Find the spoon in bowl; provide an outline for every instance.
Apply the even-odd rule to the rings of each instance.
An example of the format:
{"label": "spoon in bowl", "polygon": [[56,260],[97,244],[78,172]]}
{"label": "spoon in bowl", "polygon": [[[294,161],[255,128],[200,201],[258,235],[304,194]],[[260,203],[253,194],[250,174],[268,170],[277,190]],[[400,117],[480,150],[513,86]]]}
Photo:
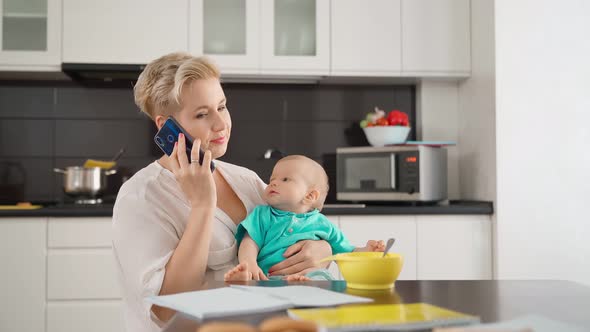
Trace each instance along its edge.
{"label": "spoon in bowl", "polygon": [[395,239],[393,238],[389,238],[387,241],[387,243],[383,253],[383,256],[381,257],[385,257],[386,255],[393,245],[395,241]]}

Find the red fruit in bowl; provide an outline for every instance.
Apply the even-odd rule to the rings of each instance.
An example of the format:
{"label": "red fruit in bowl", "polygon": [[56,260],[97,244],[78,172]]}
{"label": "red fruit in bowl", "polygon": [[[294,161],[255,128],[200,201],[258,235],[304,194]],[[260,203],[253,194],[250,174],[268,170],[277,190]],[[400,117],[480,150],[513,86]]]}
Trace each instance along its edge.
{"label": "red fruit in bowl", "polygon": [[377,126],[385,126],[389,125],[389,123],[387,119],[383,117],[381,118],[379,118],[376,123]]}
{"label": "red fruit in bowl", "polygon": [[408,120],[408,115],[398,110],[393,110],[388,114],[387,118],[389,125],[396,126],[407,126]]}

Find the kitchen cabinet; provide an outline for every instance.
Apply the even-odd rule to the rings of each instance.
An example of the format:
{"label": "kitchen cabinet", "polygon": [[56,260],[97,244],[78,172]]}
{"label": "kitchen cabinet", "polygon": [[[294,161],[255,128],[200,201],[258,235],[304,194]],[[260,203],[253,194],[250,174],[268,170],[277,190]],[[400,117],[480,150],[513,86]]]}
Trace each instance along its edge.
{"label": "kitchen cabinet", "polygon": [[400,0],[338,0],[331,3],[331,75],[340,76],[399,76],[401,72],[401,9]]}
{"label": "kitchen cabinet", "polygon": [[88,332],[124,332],[125,328],[124,319],[122,314],[123,310],[123,306],[121,301],[111,301],[110,300],[93,302],[87,301],[82,302],[74,301],[69,301],[49,302],[47,308],[47,327],[46,332],[77,332],[81,331]]}
{"label": "kitchen cabinet", "polygon": [[259,0],[190,0],[189,37],[189,50],[192,54],[199,55],[203,54],[213,59],[220,68],[223,74],[257,74],[259,69],[259,31],[260,27],[259,20],[260,5]]}
{"label": "kitchen cabinet", "polygon": [[46,218],[15,218],[11,219],[3,218],[0,222],[0,264],[2,271],[0,278],[0,331],[36,332],[44,331],[45,327],[46,263],[45,259],[46,243]]}
{"label": "kitchen cabinet", "polygon": [[402,271],[399,276],[399,280],[417,280],[417,271],[416,262],[417,258],[415,217],[406,215],[400,216],[340,216],[340,225],[343,232],[354,246],[365,246],[368,240],[386,240],[391,237],[395,237],[396,241],[391,251],[402,255],[404,259],[404,263]]}
{"label": "kitchen cabinet", "polygon": [[393,236],[396,240],[391,252],[400,253],[404,258],[404,265],[399,280],[451,280],[492,279],[492,262],[491,221],[489,215],[416,215],[382,216],[369,215],[365,216],[339,216],[339,222],[341,228],[354,246],[364,246],[369,239],[386,239]]}
{"label": "kitchen cabinet", "polygon": [[261,51],[261,74],[325,75],[329,74],[330,50],[330,0],[274,0],[272,1],[261,1],[261,24],[260,29]]}
{"label": "kitchen cabinet", "polygon": [[144,64],[167,53],[188,50],[188,14],[188,0],[169,0],[164,2],[156,0],[128,0],[124,1],[110,0],[63,0],[63,48],[62,61],[68,63],[91,63]]}
{"label": "kitchen cabinet", "polygon": [[401,9],[402,35],[402,70],[405,76],[468,76],[470,72],[470,0],[402,0]]}
{"label": "kitchen cabinet", "polygon": [[453,215],[449,216],[416,216],[417,227],[418,267],[418,280],[433,280],[492,279],[492,261],[491,222],[489,216],[462,216]]}
{"label": "kitchen cabinet", "polygon": [[460,77],[467,77],[470,73],[470,0],[333,0],[331,10],[331,76],[406,76],[427,77],[431,76]]}
{"label": "kitchen cabinet", "polygon": [[112,250],[111,236],[110,232],[112,219],[108,217],[78,217],[76,218],[49,218],[47,226],[47,332],[90,331],[124,331],[124,324],[121,295],[116,267],[116,263]]}
{"label": "kitchen cabinet", "polygon": [[0,0],[0,70],[7,70],[30,71],[57,70],[60,64],[61,40],[61,0],[36,0],[32,1],[12,0]]}
{"label": "kitchen cabinet", "polygon": [[189,49],[192,54],[210,56],[220,67],[223,75],[259,74],[272,75],[327,75],[329,71],[330,35],[330,0],[190,0]]}

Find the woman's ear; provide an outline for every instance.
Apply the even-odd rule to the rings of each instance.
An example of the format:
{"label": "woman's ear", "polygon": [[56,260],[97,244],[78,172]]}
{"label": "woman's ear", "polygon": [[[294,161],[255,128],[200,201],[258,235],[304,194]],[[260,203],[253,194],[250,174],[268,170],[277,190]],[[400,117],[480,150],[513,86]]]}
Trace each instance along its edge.
{"label": "woman's ear", "polygon": [[157,115],[155,119],[155,123],[159,131],[161,129],[167,119],[167,118],[161,115]]}

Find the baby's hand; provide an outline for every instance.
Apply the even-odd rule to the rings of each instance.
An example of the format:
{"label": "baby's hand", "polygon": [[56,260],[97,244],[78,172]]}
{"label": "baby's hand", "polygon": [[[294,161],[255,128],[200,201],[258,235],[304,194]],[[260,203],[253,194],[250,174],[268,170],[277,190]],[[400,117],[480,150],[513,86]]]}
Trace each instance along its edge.
{"label": "baby's hand", "polygon": [[263,280],[269,280],[263,273],[259,266],[255,262],[253,263],[242,262],[229,271],[224,275],[224,281],[228,282],[237,281]]}
{"label": "baby's hand", "polygon": [[372,252],[383,252],[385,248],[385,244],[384,241],[380,240],[369,240],[366,245],[366,247],[367,251]]}
{"label": "baby's hand", "polygon": [[268,278],[257,264],[255,264],[251,271],[252,275],[252,280],[269,280]]}

